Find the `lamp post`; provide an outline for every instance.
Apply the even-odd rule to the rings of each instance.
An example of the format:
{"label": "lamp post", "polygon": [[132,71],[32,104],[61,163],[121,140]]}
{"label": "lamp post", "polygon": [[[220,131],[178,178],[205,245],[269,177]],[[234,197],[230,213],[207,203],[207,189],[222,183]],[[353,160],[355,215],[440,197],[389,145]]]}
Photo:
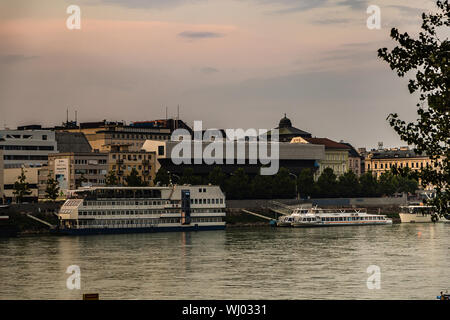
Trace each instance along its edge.
{"label": "lamp post", "polygon": [[298,191],[298,186],[297,184],[298,180],[298,176],[294,174],[289,172],[289,175],[293,176],[294,178],[295,176],[295,186],[296,200],[300,199],[299,198]]}

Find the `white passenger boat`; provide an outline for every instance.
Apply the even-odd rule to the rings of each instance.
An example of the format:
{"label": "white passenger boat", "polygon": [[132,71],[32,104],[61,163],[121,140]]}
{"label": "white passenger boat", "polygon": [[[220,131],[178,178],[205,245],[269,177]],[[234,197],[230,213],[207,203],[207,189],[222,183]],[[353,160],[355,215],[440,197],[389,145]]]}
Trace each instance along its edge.
{"label": "white passenger boat", "polygon": [[399,216],[402,223],[420,223],[443,222],[450,222],[450,215],[447,215],[439,217],[436,212],[436,208],[433,206],[419,204],[416,205],[401,206]]}
{"label": "white passenger boat", "polygon": [[290,221],[292,227],[315,227],[338,226],[370,225],[385,225],[392,224],[392,219],[387,218],[385,215],[369,214],[363,209],[323,209],[315,207],[310,209],[304,209],[300,208],[295,210],[291,215],[280,218],[280,221]]}
{"label": "white passenger boat", "polygon": [[60,226],[53,232],[73,235],[96,234],[136,233],[164,231],[217,230],[225,228],[225,197],[219,186],[205,186],[178,185],[169,187],[93,187],[85,188],[72,192],[72,197],[64,203],[59,212]]}

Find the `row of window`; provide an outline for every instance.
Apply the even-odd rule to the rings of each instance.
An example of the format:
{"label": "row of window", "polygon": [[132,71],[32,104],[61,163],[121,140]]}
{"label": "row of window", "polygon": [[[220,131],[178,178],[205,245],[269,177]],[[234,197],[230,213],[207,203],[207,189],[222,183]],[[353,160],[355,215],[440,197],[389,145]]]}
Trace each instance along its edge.
{"label": "row of window", "polygon": [[112,134],[112,138],[115,139],[139,139],[146,140],[144,139],[159,140],[168,140],[169,138],[169,136],[163,135],[143,134]]}
{"label": "row of window", "polygon": [[[158,218],[156,219],[119,219],[97,220],[79,220],[78,223],[81,226],[95,226],[99,227],[104,226],[150,226],[159,224],[170,223],[179,223],[181,222],[180,218]],[[209,222],[220,222],[223,220],[219,217],[208,217],[206,218],[192,218],[190,223]]]}
{"label": "row of window", "polygon": [[330,222],[337,221],[367,221],[380,220],[384,220],[384,217],[380,216],[371,216],[367,217],[322,217],[322,221]]}
{"label": "row of window", "polygon": [[40,160],[47,161],[48,159],[48,157],[47,156],[35,155],[4,155],[4,160]]}
{"label": "row of window", "polygon": [[191,204],[223,204],[223,198],[211,199],[199,199],[195,198],[197,199],[189,199],[191,200]]}
{"label": "row of window", "polygon": [[[379,169],[389,169],[393,167],[398,167],[402,168],[404,167],[403,163],[400,163],[399,167],[397,164],[398,163],[380,163]],[[422,162],[414,162],[410,163],[405,163],[405,167],[416,168],[422,168],[424,167],[424,163]],[[374,163],[374,169],[378,169],[378,163]],[[371,168],[371,166],[369,162],[367,165],[367,169],[370,170]]]}
{"label": "row of window", "polygon": [[127,206],[156,205],[161,206],[159,205],[169,204],[169,201],[153,200],[154,201],[148,200],[150,201],[86,201],[82,204],[85,206]]}
{"label": "row of window", "polygon": [[[118,165],[117,168],[119,170],[124,169],[122,170],[132,171],[132,169],[138,170],[140,171],[144,168],[145,170],[145,166],[137,165],[139,166],[133,165],[134,166],[127,165],[129,166],[121,165],[123,166]],[[112,170],[116,170],[116,165],[112,165]],[[147,171],[148,169],[149,171],[151,166],[146,166],[148,167]]]}
{"label": "row of window", "polygon": [[54,146],[28,146],[10,145],[3,145],[5,146],[0,146],[0,149],[7,150],[25,150],[27,151],[32,150],[47,151],[51,151],[55,150]]}
{"label": "row of window", "polygon": [[75,159],[74,162],[76,164],[87,164],[92,165],[103,164],[107,164],[107,160],[105,159]]}
{"label": "row of window", "polygon": [[134,155],[128,154],[129,155],[125,154],[121,155],[122,154],[112,154],[112,159],[116,160],[116,159],[120,160],[121,159],[130,161],[134,161],[151,159],[151,155],[148,155],[148,158],[146,154],[132,154]]}
{"label": "row of window", "polygon": [[[157,210],[143,209],[141,210],[107,210],[103,211],[95,210],[80,211],[78,216],[94,216],[127,215],[133,215],[156,214],[165,214],[167,213],[180,214],[180,210]],[[220,209],[194,209],[190,211],[193,213],[218,213],[223,211]]]}

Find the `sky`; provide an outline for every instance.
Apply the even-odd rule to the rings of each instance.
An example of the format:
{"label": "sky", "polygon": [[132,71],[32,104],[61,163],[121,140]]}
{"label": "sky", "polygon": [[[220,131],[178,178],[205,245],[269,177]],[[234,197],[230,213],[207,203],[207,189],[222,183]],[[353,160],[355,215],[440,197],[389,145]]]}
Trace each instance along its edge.
{"label": "sky", "polygon": [[[389,0],[366,1],[348,0],[61,0],[1,0],[0,5],[0,128],[32,124],[47,126],[58,125],[65,121],[67,108],[72,119],[76,110],[80,122],[108,120],[140,121],[165,118],[166,106],[170,117],[175,117],[180,104],[180,118],[192,126],[194,120],[203,120],[203,128],[243,128],[270,129],[276,127],[285,112],[295,127],[309,132],[314,136],[347,141],[358,147],[374,148],[381,140],[386,147],[405,146],[385,119],[391,112],[398,113],[402,119],[409,121],[416,119],[416,96],[409,95],[406,79],[398,78],[386,63],[377,58],[377,49],[383,47],[393,48],[395,44],[389,37],[390,29],[394,26],[413,35],[419,32],[422,12],[436,9],[434,1],[422,0],[399,1]],[[68,29],[65,24],[70,15],[66,10],[72,4],[81,8],[81,29]],[[368,29],[366,21],[371,14],[366,11],[370,4],[381,8],[381,29]]]}

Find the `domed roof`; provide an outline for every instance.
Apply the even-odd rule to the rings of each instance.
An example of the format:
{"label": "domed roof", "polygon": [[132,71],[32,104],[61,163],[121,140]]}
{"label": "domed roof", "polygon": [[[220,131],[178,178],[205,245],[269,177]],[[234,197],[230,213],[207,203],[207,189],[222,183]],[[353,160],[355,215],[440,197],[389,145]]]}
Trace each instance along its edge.
{"label": "domed roof", "polygon": [[285,113],[285,116],[280,120],[279,124],[279,128],[287,128],[292,127],[292,123],[291,123],[290,119],[287,118]]}

